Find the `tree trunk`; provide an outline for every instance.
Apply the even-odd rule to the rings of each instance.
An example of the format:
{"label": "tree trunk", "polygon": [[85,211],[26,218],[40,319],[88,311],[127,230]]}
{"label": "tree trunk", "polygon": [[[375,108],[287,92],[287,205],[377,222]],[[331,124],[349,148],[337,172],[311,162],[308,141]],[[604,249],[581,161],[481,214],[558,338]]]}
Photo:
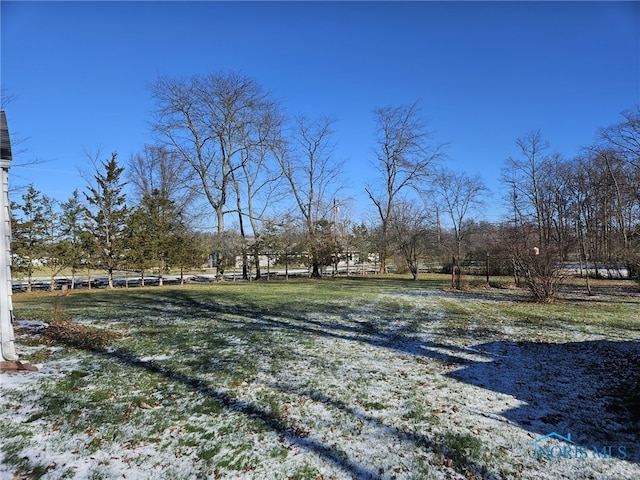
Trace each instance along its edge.
{"label": "tree trunk", "polygon": [[[224,267],[222,264],[222,253],[220,247],[217,247],[217,251],[215,252],[216,264],[216,280],[221,280],[224,271]],[[221,205],[216,208],[217,222],[218,220],[217,231],[218,235],[222,235],[224,232],[224,212]]]}
{"label": "tree trunk", "polygon": [[322,274],[321,276],[320,266],[318,262],[317,261],[313,261],[312,264],[312,270],[311,277],[314,278],[321,278]]}
{"label": "tree trunk", "polygon": [[349,247],[347,245],[346,252],[346,276],[349,277],[350,261],[349,255],[350,255],[349,251]]}
{"label": "tree trunk", "polygon": [[410,271],[412,275],[412,279],[415,281],[419,280],[418,279],[418,270],[417,265],[413,265],[410,267]]}
{"label": "tree trunk", "polygon": [[260,255],[258,250],[257,247],[254,251],[254,259],[256,272],[255,276],[255,280],[260,280],[261,276],[260,257]]}
{"label": "tree trunk", "polygon": [[[379,260],[380,264],[379,269],[379,274],[383,275],[387,273],[386,257],[387,253],[386,246],[383,246],[379,251]],[[383,240],[384,243],[387,240]]]}

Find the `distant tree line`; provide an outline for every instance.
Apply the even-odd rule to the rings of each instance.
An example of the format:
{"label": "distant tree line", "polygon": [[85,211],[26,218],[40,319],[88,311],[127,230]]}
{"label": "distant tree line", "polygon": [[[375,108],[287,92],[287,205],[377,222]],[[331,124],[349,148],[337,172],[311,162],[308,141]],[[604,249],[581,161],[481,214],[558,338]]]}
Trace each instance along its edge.
{"label": "distant tree line", "polygon": [[162,274],[171,270],[179,272],[202,265],[206,258],[207,248],[202,234],[190,228],[178,206],[161,186],[138,191],[139,198],[134,206],[127,206],[122,175],[124,168],[117,163],[117,156],[114,152],[110,159],[102,162],[95,174],[94,181],[82,195],[76,190],[68,200],[61,203],[42,194],[31,185],[22,196],[22,203],[13,203],[12,234],[13,271],[27,276],[28,290],[31,290],[33,272],[39,267],[49,272],[52,291],[55,286],[54,278],[63,270],[71,271],[73,288],[77,274],[103,269],[107,275],[108,287],[113,288],[114,273],[118,271],[138,272],[144,280],[145,271],[158,273],[162,284]]}
{"label": "distant tree line", "polygon": [[157,107],[153,113],[154,140],[122,166],[114,152],[109,159],[92,158],[95,171],[84,191],[61,203],[38,192],[32,184],[13,207],[14,267],[30,278],[38,261],[45,265],[53,278],[63,267],[75,272],[103,269],[112,285],[114,271],[156,272],[183,271],[211,260],[219,276],[240,257],[243,278],[261,278],[261,255],[280,265],[306,264],[312,277],[322,276],[326,267],[357,258],[373,262],[380,274],[388,272],[391,265],[418,277],[419,271],[435,264],[458,276],[472,262],[490,256],[492,272],[513,275],[515,283],[526,283],[539,301],[552,299],[563,274],[559,266],[570,261],[597,275],[603,267],[624,267],[637,278],[640,259],[640,107],[624,112],[619,123],[599,130],[596,141],[570,160],[554,152],[538,130],[527,133],[516,141],[520,156],[506,159],[501,180],[511,215],[495,224],[481,219],[490,192],[480,178],[446,168],[444,146],[435,141],[418,103],[374,108],[375,127],[371,165],[374,176],[363,193],[371,201],[372,215],[367,219],[353,219],[349,214],[349,199],[341,196],[345,182],[342,160],[335,156],[335,120],[330,117],[311,118],[291,115],[254,79],[230,71],[185,78],[161,77],[148,87]]}
{"label": "distant tree line", "polygon": [[[538,130],[517,139],[522,155],[507,160],[503,172],[503,182],[506,186],[513,216],[509,235],[504,239],[511,247],[509,253],[513,260],[515,276],[522,276],[539,300],[552,299],[562,274],[558,266],[567,261],[577,261],[586,272],[593,271],[596,275],[608,268],[625,268],[637,279],[640,264],[640,107],[623,113],[624,121],[599,130],[597,141],[571,160],[553,152]],[[587,273],[586,286],[590,293],[589,277]]]}

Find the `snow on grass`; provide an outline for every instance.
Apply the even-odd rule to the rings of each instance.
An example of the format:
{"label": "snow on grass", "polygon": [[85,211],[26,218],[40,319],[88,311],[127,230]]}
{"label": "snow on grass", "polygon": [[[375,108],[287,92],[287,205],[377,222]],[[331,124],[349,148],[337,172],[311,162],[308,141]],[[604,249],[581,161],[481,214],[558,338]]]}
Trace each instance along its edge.
{"label": "snow on grass", "polygon": [[140,358],[140,362],[144,362],[161,361],[170,359],[172,356],[172,354],[162,354],[158,355],[155,355],[147,356]]}
{"label": "snow on grass", "polygon": [[[36,374],[1,375],[0,434],[3,438],[0,478],[16,474],[38,478],[277,478],[372,478],[395,479],[530,478],[639,478],[638,419],[632,415],[633,385],[640,355],[638,330],[628,329],[638,302],[610,308],[616,317],[607,324],[608,312],[602,303],[591,307],[523,305],[514,301],[513,294],[453,293],[401,284],[367,282],[361,289],[355,284],[248,285],[194,290],[158,290],[158,298],[130,297],[120,315],[84,307],[81,316],[107,328],[126,329],[127,336],[105,349],[85,350],[57,349]],[[625,446],[628,458],[533,459],[534,441],[550,432],[572,436],[581,446]]]}

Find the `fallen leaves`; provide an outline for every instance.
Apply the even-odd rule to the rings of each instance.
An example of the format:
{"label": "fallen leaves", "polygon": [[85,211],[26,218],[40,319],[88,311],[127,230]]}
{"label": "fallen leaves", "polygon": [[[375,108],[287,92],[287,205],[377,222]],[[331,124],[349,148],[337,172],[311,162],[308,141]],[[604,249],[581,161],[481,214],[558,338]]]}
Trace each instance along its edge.
{"label": "fallen leaves", "polygon": [[84,349],[89,349],[105,347],[114,341],[123,337],[120,333],[105,329],[80,324],[75,322],[63,320],[58,320],[51,323],[43,330],[42,335],[47,342],[53,344],[60,343],[66,345]]}

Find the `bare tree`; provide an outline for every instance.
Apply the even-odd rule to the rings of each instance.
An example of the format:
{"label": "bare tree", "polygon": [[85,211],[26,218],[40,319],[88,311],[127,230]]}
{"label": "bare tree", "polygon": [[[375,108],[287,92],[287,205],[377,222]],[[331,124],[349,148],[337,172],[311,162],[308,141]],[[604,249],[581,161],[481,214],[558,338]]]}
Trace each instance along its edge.
{"label": "bare tree", "polygon": [[472,232],[471,227],[474,222],[468,218],[470,214],[479,212],[484,205],[484,201],[489,191],[480,176],[472,176],[462,172],[455,172],[442,168],[435,177],[433,184],[439,202],[451,221],[456,245],[456,256],[459,263],[462,257],[462,245],[465,240]]}
{"label": "bare tree", "polygon": [[552,236],[551,208],[546,188],[551,172],[550,166],[559,160],[559,156],[554,153],[549,153],[550,146],[548,142],[544,140],[540,131],[532,131],[517,139],[516,144],[521,154],[519,158],[509,157],[503,170],[502,180],[513,193],[512,199],[514,209],[521,222],[534,222],[537,228],[538,240],[539,247],[548,243]]}
{"label": "bare tree", "polygon": [[366,188],[366,192],[373,203],[381,223],[379,251],[380,259],[380,273],[386,273],[386,259],[389,253],[389,226],[396,201],[406,189],[420,189],[435,162],[441,158],[441,145],[433,144],[426,120],[422,116],[417,102],[410,105],[392,106],[378,108],[373,111],[376,127],[375,168],[379,174],[378,183],[375,187],[370,186]]}
{"label": "bare tree", "polygon": [[623,232],[625,247],[625,259],[627,266],[635,271],[636,277],[640,283],[640,237],[637,232],[640,222],[640,103],[634,107],[623,112],[624,121],[604,129],[599,132],[601,139],[609,145],[616,153],[617,160],[624,162],[620,165],[624,172],[624,180],[620,180],[620,174],[611,173],[612,179],[616,177],[616,190],[620,189],[618,202],[624,211],[624,215],[618,215],[625,218],[625,232]]}
{"label": "bare tree", "polygon": [[549,152],[550,146],[542,137],[540,131],[532,131],[515,141],[522,155],[518,158],[508,157],[503,173],[502,180],[508,187],[511,194],[510,200],[514,211],[514,231],[516,235],[511,246],[511,252],[515,274],[523,278],[538,301],[549,301],[553,299],[562,276],[560,274],[561,248],[554,233],[557,220],[557,196],[554,190],[554,166],[561,162],[560,155]]}
{"label": "bare tree", "polygon": [[633,108],[624,111],[622,114],[624,121],[618,123],[605,128],[600,129],[598,133],[601,141],[609,148],[616,151],[631,164],[637,169],[640,169],[640,103]]}
{"label": "bare tree", "polygon": [[[274,104],[265,114],[262,123],[257,126],[256,133],[259,140],[250,148],[246,149],[239,169],[233,171],[232,175],[240,232],[242,240],[242,257],[243,279],[248,279],[248,262],[249,249],[252,250],[253,260],[256,270],[255,279],[261,278],[261,271],[259,255],[259,247],[261,243],[262,223],[267,207],[273,208],[280,196],[281,188],[282,173],[275,158],[274,153],[282,143],[282,129],[284,118]],[[245,217],[249,222],[253,236],[252,246],[249,246],[245,225]]]}
{"label": "bare tree", "polygon": [[269,94],[253,79],[234,73],[219,73],[185,79],[160,78],[149,88],[158,105],[155,122],[155,130],[160,136],[193,170],[199,181],[200,190],[213,210],[218,235],[225,231],[225,214],[230,212],[227,206],[235,172],[240,169],[247,156],[247,152],[262,140],[257,132],[275,105]]}
{"label": "bare tree", "polygon": [[[567,178],[567,185],[571,192],[571,200],[572,204],[571,213],[575,228],[578,244],[578,256],[581,273],[584,276],[587,293],[591,296],[591,290],[589,268],[589,264],[592,257],[592,240],[594,237],[594,218],[591,200],[594,196],[590,190],[593,184],[590,180],[589,158],[585,157],[578,157],[573,161],[572,175]],[[581,270],[584,265],[585,271]]]}
{"label": "bare tree", "polygon": [[390,218],[389,229],[389,238],[393,246],[406,262],[408,268],[412,276],[413,280],[417,280],[419,271],[419,262],[421,258],[425,253],[428,220],[428,215],[424,209],[417,207],[415,203],[403,201],[404,202],[395,202],[393,214]]}
{"label": "bare tree", "polygon": [[315,120],[299,117],[290,141],[287,145],[282,144],[277,156],[285,180],[293,197],[295,205],[303,220],[305,230],[312,277],[321,277],[320,268],[324,261],[325,245],[322,240],[331,202],[339,188],[338,181],[342,171],[342,163],[336,160],[333,153],[334,145],[332,138],[334,120],[326,117]]}
{"label": "bare tree", "polygon": [[194,174],[193,169],[188,169],[177,152],[169,149],[162,145],[152,145],[146,144],[141,151],[131,156],[126,171],[128,183],[134,187],[134,192],[138,200],[151,196],[155,192],[174,202],[176,210],[184,214],[195,199],[197,189],[194,186]]}
{"label": "bare tree", "polygon": [[613,150],[600,150],[600,146],[586,150],[583,156],[577,160],[570,184],[574,201],[577,207],[576,217],[580,227],[578,234],[585,252],[585,260],[590,262],[596,274],[600,272],[602,267],[621,266],[633,267],[638,254],[637,233],[637,213],[640,206],[637,199],[637,181],[632,168]]}
{"label": "bare tree", "polygon": [[623,243],[623,252],[624,260],[628,265],[640,261],[640,252],[635,251],[636,246],[632,240],[633,234],[633,225],[638,223],[638,217],[637,213],[640,209],[640,187],[638,183],[640,176],[640,104],[631,109],[623,112],[624,121],[599,130],[597,145],[591,149],[605,163],[609,179],[609,184],[613,190],[614,196],[611,200],[611,205],[615,213],[617,227],[614,231],[621,234]]}
{"label": "bare tree", "polygon": [[553,245],[549,245],[549,250],[545,251],[540,251],[536,248],[521,253],[514,257],[514,263],[536,301],[544,303],[553,301],[556,296],[558,288],[563,279],[562,271],[557,262],[558,254]]}
{"label": "bare tree", "polygon": [[0,110],[5,110],[7,106],[11,103],[16,99],[15,94],[11,93],[10,92],[7,88],[3,87],[0,90]]}

